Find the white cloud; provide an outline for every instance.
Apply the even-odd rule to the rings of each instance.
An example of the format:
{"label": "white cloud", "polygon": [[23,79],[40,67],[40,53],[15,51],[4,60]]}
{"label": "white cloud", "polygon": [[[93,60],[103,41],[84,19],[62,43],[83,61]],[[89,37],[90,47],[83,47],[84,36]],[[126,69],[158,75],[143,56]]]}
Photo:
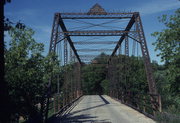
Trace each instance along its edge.
{"label": "white cloud", "polygon": [[176,0],[158,0],[154,1],[151,1],[144,4],[133,9],[133,10],[141,12],[141,14],[145,15],[150,14],[161,12],[174,9],[180,8],[180,1]]}

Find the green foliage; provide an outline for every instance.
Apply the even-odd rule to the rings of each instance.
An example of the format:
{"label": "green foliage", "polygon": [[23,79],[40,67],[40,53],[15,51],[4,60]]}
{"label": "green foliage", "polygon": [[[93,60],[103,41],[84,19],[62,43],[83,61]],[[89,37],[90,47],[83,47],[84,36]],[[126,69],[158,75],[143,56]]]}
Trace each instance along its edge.
{"label": "green foliage", "polygon": [[142,58],[138,58],[133,56],[128,58],[129,63],[127,65],[129,70],[129,74],[128,75],[129,79],[128,83],[130,84],[130,88],[129,86],[130,91],[134,92],[135,93],[146,93],[148,92],[148,88],[146,75],[145,72],[144,63]]}
{"label": "green foliage", "polygon": [[39,100],[44,93],[46,89],[46,86],[45,86],[48,82],[50,78],[51,74],[53,74],[57,73],[59,69],[58,64],[57,58],[54,54],[50,54],[46,57],[43,56],[42,53],[44,49],[44,45],[40,43],[35,42],[35,41],[32,37],[34,33],[33,29],[28,28],[20,29],[16,28],[12,28],[9,32],[11,39],[9,46],[5,53],[5,78],[8,83],[9,88],[9,92],[11,99],[11,103],[13,104],[12,111],[12,117],[16,115],[18,116],[22,116],[26,119],[35,116],[38,112],[37,104],[41,102]]}
{"label": "green foliage", "polygon": [[161,56],[162,61],[171,62],[178,60],[180,57],[180,36],[179,38],[180,32],[180,9],[178,9],[174,15],[171,15],[168,19],[166,14],[162,18],[160,18],[160,22],[164,23],[164,24],[167,28],[163,30],[160,32],[154,32],[152,35],[156,37],[157,37],[157,41],[153,44],[157,47],[156,48],[155,50],[160,50],[160,53],[157,55]]}
{"label": "green foliage", "polygon": [[[108,70],[105,64],[106,64],[109,56],[103,53],[95,58],[95,59],[97,62],[97,64],[91,64],[84,66],[82,71],[83,75],[83,87],[85,94],[94,94],[93,92],[97,93],[97,90],[101,90],[102,92],[100,93],[104,93],[106,94],[108,93],[111,86],[111,83],[114,82],[116,83],[113,88],[118,90],[123,91],[126,93],[128,91],[138,94],[148,93],[148,87],[145,72],[143,60],[141,58],[133,57],[126,57],[122,55],[118,56],[119,57],[115,56],[112,60],[112,69],[110,70],[111,74],[110,77],[112,78],[111,82],[110,80],[107,80],[107,72]],[[125,72],[125,69],[127,69],[129,70]],[[120,62],[115,62],[115,61],[119,61]],[[125,61],[126,59],[126,63]]]}
{"label": "green foliage", "polygon": [[103,64],[107,64],[107,63],[109,56],[104,53],[101,53],[100,55],[93,59],[96,60],[98,63]]}
{"label": "green foliage", "polygon": [[156,120],[161,123],[179,123],[180,121],[180,117],[176,115],[175,115],[165,112],[161,113],[158,113],[156,117],[157,117]]}
{"label": "green foliage", "polygon": [[101,83],[105,78],[106,77],[104,68],[103,66],[93,65],[86,65],[88,66],[84,66],[82,70],[83,72],[82,71],[83,75],[82,74],[83,78],[83,87],[85,94],[102,94],[102,90]]}
{"label": "green foliage", "polygon": [[[160,95],[161,93],[162,98],[162,102],[163,112],[166,112],[161,114],[160,114],[159,118],[162,118],[161,121],[166,122],[164,121],[175,123],[176,121],[172,120],[175,118],[173,114],[180,115],[180,66],[180,16],[180,9],[177,9],[174,15],[171,15],[169,18],[167,15],[163,15],[160,19],[160,23],[161,22],[165,24],[166,28],[160,32],[155,32],[151,35],[157,37],[157,41],[154,44],[156,48],[155,50],[159,50],[161,52],[157,55],[160,56],[162,61],[165,61],[165,65],[161,66],[157,66],[155,69],[155,77],[157,84]],[[163,121],[163,117],[167,117],[164,119]],[[177,122],[179,122],[180,118],[179,119]]]}
{"label": "green foliage", "polygon": [[180,78],[180,40],[180,9],[179,9],[174,13],[176,14],[172,15],[168,18],[164,15],[160,20],[160,22],[164,23],[167,28],[163,30],[160,32],[156,32],[152,34],[152,35],[157,37],[157,41],[153,44],[157,47],[156,48],[155,50],[160,50],[160,53],[157,55],[161,56],[162,61],[165,61],[168,68],[167,71],[167,78],[171,83],[171,91],[179,96],[180,96],[180,82],[179,84]]}
{"label": "green foliage", "polygon": [[105,53],[103,53],[101,54],[94,59],[97,63],[95,64],[91,64],[83,66],[82,70],[83,86],[83,90],[85,94],[100,94],[107,93],[108,90],[107,89],[108,83],[105,83],[109,81],[105,80],[106,78],[106,70],[107,72],[105,64],[107,63],[108,57]]}
{"label": "green foliage", "polygon": [[105,79],[101,82],[101,85],[103,89],[104,94],[108,94],[109,90],[109,80]]}

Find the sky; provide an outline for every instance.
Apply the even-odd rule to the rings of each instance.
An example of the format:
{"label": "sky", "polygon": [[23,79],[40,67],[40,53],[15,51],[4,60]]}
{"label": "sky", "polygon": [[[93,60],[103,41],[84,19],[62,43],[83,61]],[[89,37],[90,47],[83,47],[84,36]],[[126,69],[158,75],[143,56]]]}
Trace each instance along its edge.
{"label": "sky", "polygon": [[135,11],[140,12],[141,17],[146,38],[148,47],[150,54],[151,60],[155,60],[160,64],[162,64],[159,57],[157,57],[158,51],[154,51],[155,47],[151,44],[156,41],[156,38],[151,36],[152,33],[156,31],[160,31],[166,28],[165,27],[164,25],[158,21],[158,17],[163,15],[164,14],[170,15],[173,14],[176,9],[180,7],[180,1],[178,0],[12,0],[12,2],[5,5],[5,17],[9,18],[11,21],[16,22],[20,21],[25,24],[29,27],[36,31],[34,37],[37,42],[40,42],[45,44],[45,53],[46,55],[49,49],[49,48],[52,24],[55,11],[56,12],[88,12],[91,7],[95,4],[97,3],[101,5],[107,12],[125,12],[123,11],[129,12],[133,12]]}

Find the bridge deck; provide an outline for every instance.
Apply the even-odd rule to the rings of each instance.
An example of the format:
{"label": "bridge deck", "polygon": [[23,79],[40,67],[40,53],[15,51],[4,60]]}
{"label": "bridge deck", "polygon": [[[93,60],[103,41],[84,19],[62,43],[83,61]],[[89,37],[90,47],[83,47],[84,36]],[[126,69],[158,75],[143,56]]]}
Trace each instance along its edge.
{"label": "bridge deck", "polygon": [[84,96],[82,100],[80,101],[78,105],[77,105],[62,119],[63,118],[58,118],[55,120],[56,122],[57,123],[81,123],[81,122],[86,123],[129,123],[154,123],[156,122],[149,118],[135,110],[129,107],[114,100],[108,96],[104,95],[103,96],[93,95],[86,95],[88,96]]}

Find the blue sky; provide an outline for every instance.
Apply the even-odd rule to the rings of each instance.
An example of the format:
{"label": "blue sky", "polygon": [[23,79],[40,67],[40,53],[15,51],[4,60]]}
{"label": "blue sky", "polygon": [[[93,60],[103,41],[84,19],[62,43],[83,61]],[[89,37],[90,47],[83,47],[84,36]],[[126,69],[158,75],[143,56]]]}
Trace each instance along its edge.
{"label": "blue sky", "polygon": [[114,11],[118,12],[127,11],[127,12],[132,11],[136,11],[140,12],[143,25],[150,55],[152,60],[157,60],[160,64],[160,58],[155,55],[159,52],[154,52],[154,46],[152,46],[152,44],[156,39],[150,35],[154,32],[156,31],[160,31],[165,28],[163,24],[159,23],[157,18],[162,15],[165,14],[169,14],[167,15],[173,14],[176,9],[180,7],[180,2],[177,0],[12,0],[11,4],[6,4],[5,7],[5,16],[7,17],[14,22],[16,22],[20,20],[28,26],[32,28],[37,33],[33,36],[37,41],[45,44],[46,53],[48,52],[50,39],[51,30],[53,18],[55,12],[87,12],[95,3],[99,3],[106,11]]}

